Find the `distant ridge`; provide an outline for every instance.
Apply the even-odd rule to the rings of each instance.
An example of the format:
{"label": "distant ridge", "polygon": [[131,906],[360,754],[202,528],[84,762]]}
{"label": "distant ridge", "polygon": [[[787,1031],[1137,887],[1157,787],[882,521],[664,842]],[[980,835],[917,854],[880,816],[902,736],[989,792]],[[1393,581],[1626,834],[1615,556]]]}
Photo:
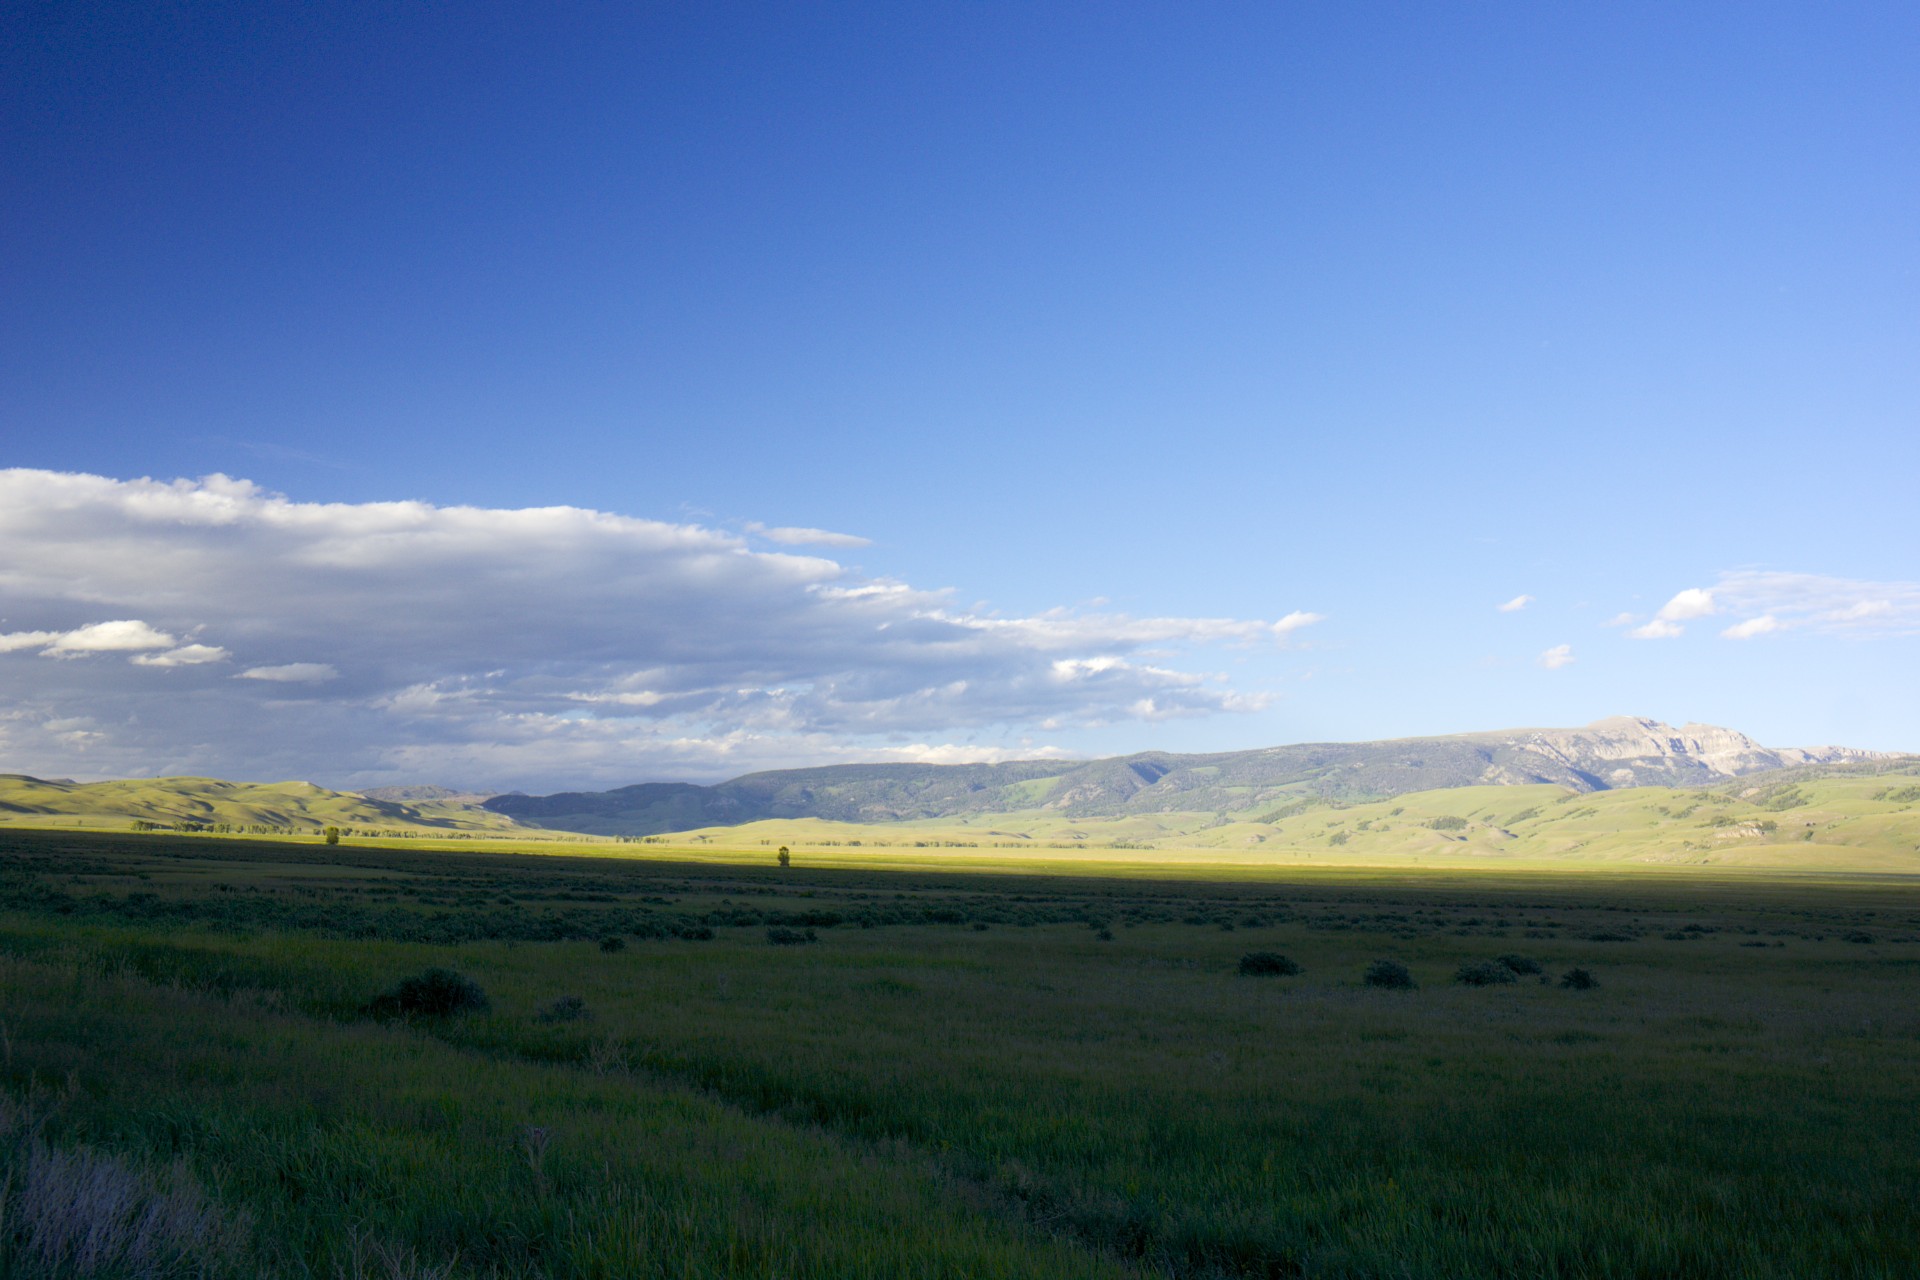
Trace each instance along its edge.
{"label": "distant ridge", "polygon": [[645,783],[607,791],[493,796],[483,807],[525,825],[600,834],[650,835],[771,819],[815,818],[851,822],[892,822],[1042,810],[1084,818],[1187,811],[1256,814],[1335,800],[1381,799],[1412,792],[1468,786],[1554,784],[1585,792],[1649,785],[1706,786],[1755,772],[1896,759],[1888,754],[1841,747],[1769,748],[1734,730],[1699,724],[1673,726],[1648,718],[1614,717],[1577,729],[1522,729],[1358,743],[1316,743],[1212,754],[1145,753],[1086,761],[1026,761],[992,765],[842,765],[755,773],[711,786],[670,782]]}
{"label": "distant ridge", "polygon": [[142,823],[173,830],[215,829],[236,831],[317,832],[328,826],[367,830],[512,832],[515,824],[474,804],[424,795],[409,803],[329,790],[308,782],[248,783],[196,777],[137,779],[88,783],[42,779],[20,774],[0,774],[0,822],[21,824],[88,825]]}

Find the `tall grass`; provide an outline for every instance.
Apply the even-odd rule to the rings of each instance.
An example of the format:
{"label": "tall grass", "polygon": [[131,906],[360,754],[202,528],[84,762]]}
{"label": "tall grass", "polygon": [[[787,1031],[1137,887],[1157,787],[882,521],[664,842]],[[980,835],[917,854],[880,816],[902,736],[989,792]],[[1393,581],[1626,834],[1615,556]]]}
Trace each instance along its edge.
{"label": "tall grass", "polygon": [[[1290,890],[1010,881],[992,893],[938,878],[646,868],[595,879],[580,870],[415,862],[251,869],[318,904],[410,884],[440,914],[558,889],[711,922],[711,942],[663,937],[608,953],[593,934],[567,941],[471,940],[453,945],[131,921],[112,910],[0,914],[0,1079],[17,1097],[56,1081],[68,1101],[35,1130],[51,1150],[96,1152],[163,1184],[176,1168],[247,1234],[249,1274],[296,1276],[698,1277],[959,1276],[1317,1277],[1904,1276],[1920,1274],[1919,1014],[1910,997],[1920,961],[1920,898],[1891,888],[1856,894],[1785,885],[1719,903],[1692,893],[1347,885]],[[368,1016],[374,998],[429,968],[454,969],[486,990],[489,1007],[388,1023]],[[1238,976],[1250,947],[1298,959],[1301,973],[1273,982]],[[762,919],[813,920],[815,946],[769,946]],[[1416,990],[1370,990],[1363,974],[1384,956],[1408,968]],[[168,894],[169,865],[101,862],[99,884],[138,868]],[[1450,981],[1478,964],[1527,978],[1486,987]],[[1571,965],[1601,976],[1588,992],[1539,981]],[[1870,948],[1843,941],[1864,926],[1882,940]]]}

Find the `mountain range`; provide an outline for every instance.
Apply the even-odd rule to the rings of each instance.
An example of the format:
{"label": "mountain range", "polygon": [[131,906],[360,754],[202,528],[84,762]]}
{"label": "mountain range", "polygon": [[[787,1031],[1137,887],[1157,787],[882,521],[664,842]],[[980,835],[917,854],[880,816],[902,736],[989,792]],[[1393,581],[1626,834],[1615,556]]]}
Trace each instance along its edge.
{"label": "mountain range", "polygon": [[1800,767],[1872,763],[1898,757],[1843,747],[1769,748],[1734,730],[1699,724],[1674,727],[1652,719],[1615,716],[1578,729],[1523,729],[1359,743],[1315,743],[1210,754],[1144,753],[1086,761],[1049,760],[967,765],[901,764],[841,765],[754,773],[714,785],[658,781],[598,792],[494,796],[482,807],[526,826],[608,835],[651,835],[772,819],[817,818],[840,822],[882,823],[1034,811],[1090,818],[1181,812],[1252,814],[1256,822],[1332,801],[1352,803],[1451,787],[1552,784],[1582,793],[1650,785],[1699,788],[1750,774]]}

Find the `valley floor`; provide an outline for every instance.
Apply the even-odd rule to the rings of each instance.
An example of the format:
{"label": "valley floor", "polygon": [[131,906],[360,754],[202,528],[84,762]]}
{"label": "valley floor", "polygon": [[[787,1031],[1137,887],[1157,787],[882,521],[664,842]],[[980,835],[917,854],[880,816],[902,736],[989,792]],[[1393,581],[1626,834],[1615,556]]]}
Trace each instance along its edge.
{"label": "valley floor", "polygon": [[[51,1275],[87,1206],[77,1188],[113,1184],[169,1229],[107,1237],[189,1275],[570,1277],[1122,1276],[1901,1276],[1920,1275],[1920,1008],[1920,881],[1900,876],[1818,879],[1670,867],[1596,875],[1267,867],[1252,877],[1215,862],[1199,877],[1161,861],[1153,875],[968,873],[854,864],[876,851],[827,847],[782,870],[760,846],[699,860],[632,845],[617,859],[244,840],[0,830],[0,1123],[11,1132],[0,1272]],[[487,993],[484,1011],[379,1017],[381,993],[435,966],[455,970]],[[1369,986],[1363,976],[1381,959],[1405,965],[1412,989]],[[1285,956],[1296,974],[1242,975],[1249,953]]]}

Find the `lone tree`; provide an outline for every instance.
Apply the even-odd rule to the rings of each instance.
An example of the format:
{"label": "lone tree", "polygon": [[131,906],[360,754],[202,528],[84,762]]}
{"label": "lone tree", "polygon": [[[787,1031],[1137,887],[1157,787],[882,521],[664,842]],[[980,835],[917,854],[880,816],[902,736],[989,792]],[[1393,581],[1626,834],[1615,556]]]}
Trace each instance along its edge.
{"label": "lone tree", "polygon": [[324,842],[328,845],[339,845],[341,837],[341,830],[337,827],[328,826],[324,832]]}
{"label": "lone tree", "polygon": [[777,858],[778,864],[782,867],[788,867],[791,863],[791,855],[788,846],[781,846],[777,852]]}

